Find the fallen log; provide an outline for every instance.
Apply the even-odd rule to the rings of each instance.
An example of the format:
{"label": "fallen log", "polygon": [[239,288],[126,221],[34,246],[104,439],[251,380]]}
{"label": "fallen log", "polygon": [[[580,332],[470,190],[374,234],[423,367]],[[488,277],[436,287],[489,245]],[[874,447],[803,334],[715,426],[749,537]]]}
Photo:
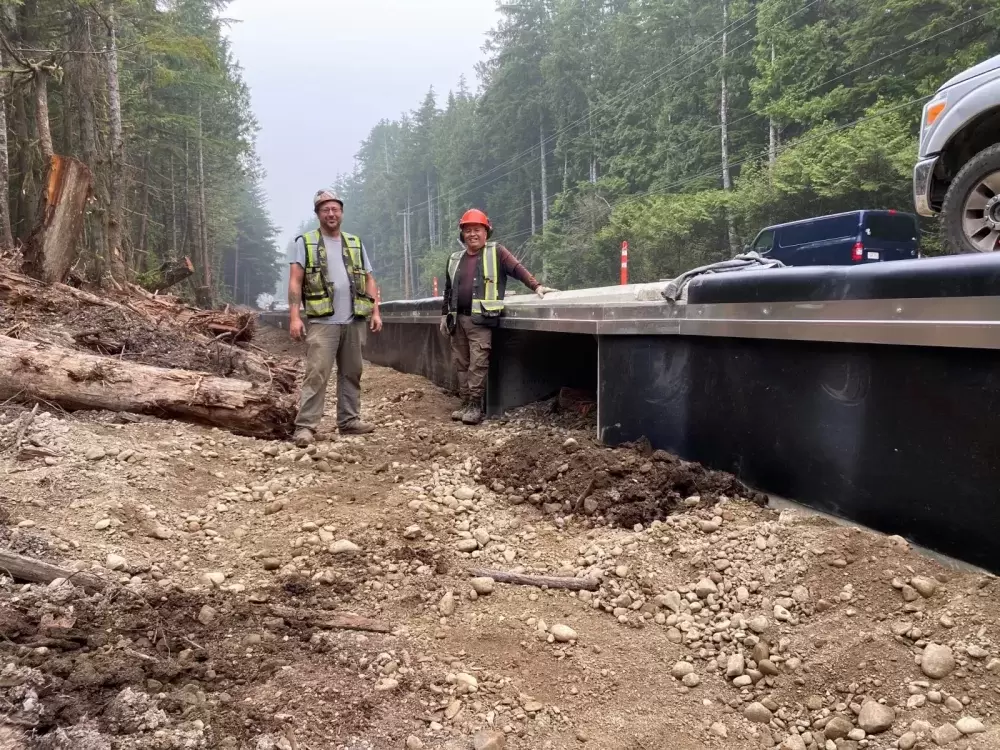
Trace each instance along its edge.
{"label": "fallen log", "polygon": [[0,571],[6,573],[16,580],[47,584],[58,579],[66,579],[90,591],[97,591],[102,590],[107,586],[106,582],[94,576],[69,570],[32,558],[5,551],[0,551]]}
{"label": "fallen log", "polygon": [[154,277],[149,286],[153,292],[161,292],[175,285],[193,275],[195,269],[193,263],[187,256],[179,260],[164,262],[156,272]]}
{"label": "fallen log", "polygon": [[290,620],[298,620],[322,629],[342,629],[381,633],[390,633],[392,629],[389,625],[375,620],[355,615],[319,610],[299,610],[287,607],[277,606],[270,606],[269,611],[275,616]]}
{"label": "fallen log", "polygon": [[[215,359],[226,364],[225,375],[236,377],[247,377],[256,382],[273,383],[275,387],[287,393],[294,392],[297,369],[277,361],[259,348],[249,351],[247,347],[230,343],[231,336],[221,337],[197,331],[198,325],[189,325],[193,317],[201,313],[235,316],[230,311],[202,311],[182,304],[170,296],[156,296],[136,285],[129,285],[128,291],[132,293],[120,302],[63,284],[44,285],[35,279],[0,268],[0,301],[12,306],[46,304],[51,304],[67,310],[79,302],[120,311],[125,318],[147,328],[178,328],[184,336],[207,347]],[[250,311],[243,311],[244,318],[237,333],[242,332],[238,338],[240,344],[245,344],[256,329],[256,315]],[[20,335],[16,326],[0,335]]]}
{"label": "fallen log", "polygon": [[61,282],[65,280],[76,259],[79,245],[78,241],[84,225],[86,203],[91,193],[92,175],[86,164],[74,158],[53,155],[47,169],[45,180],[46,187],[41,197],[41,218],[29,237],[24,250],[24,269],[30,275],[46,283]]}
{"label": "fallen log", "polygon": [[489,577],[498,582],[519,585],[564,589],[577,591],[581,590],[596,591],[600,585],[596,579],[558,576],[540,576],[519,574],[500,570],[480,569],[469,569],[468,574],[472,577]]}
{"label": "fallen log", "polygon": [[102,410],[137,413],[177,419],[215,426],[240,434],[269,439],[282,438],[290,434],[295,405],[290,395],[278,392],[269,385],[185,370],[168,369],[139,364],[119,359],[91,355],[60,347],[0,336],[0,401],[8,399],[48,401],[68,410]]}

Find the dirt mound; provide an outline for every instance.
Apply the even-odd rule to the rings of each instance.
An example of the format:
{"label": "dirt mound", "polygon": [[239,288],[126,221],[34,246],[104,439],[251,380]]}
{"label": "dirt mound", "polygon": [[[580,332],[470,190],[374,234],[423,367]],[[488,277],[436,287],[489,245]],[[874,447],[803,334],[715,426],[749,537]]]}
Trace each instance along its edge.
{"label": "dirt mound", "polygon": [[[234,602],[232,596],[110,587],[105,593],[88,596],[80,589],[66,584],[52,588],[37,586],[26,592],[11,585],[0,589],[0,631],[4,632],[0,699],[13,708],[6,721],[31,733],[35,748],[80,748],[85,738],[94,747],[159,748],[154,736],[168,733],[176,747],[241,747],[263,737],[285,735],[282,719],[260,709],[260,702],[241,700],[281,674],[287,664],[337,649],[336,634],[305,618],[292,617],[302,602],[288,586],[276,586],[252,602]],[[361,695],[341,699],[335,703],[341,732],[357,731],[378,717],[380,700]],[[352,696],[357,667],[343,660],[327,665],[325,673],[339,672],[343,695]],[[311,603],[323,605],[335,601],[311,596]]]}
{"label": "dirt mound", "polygon": [[652,451],[648,445],[634,444],[612,449],[570,438],[565,441],[555,436],[538,436],[527,434],[490,451],[483,460],[483,476],[514,503],[529,502],[553,513],[576,512],[604,516],[610,523],[627,528],[665,518],[682,506],[693,507],[704,503],[713,504],[722,497],[746,499],[764,505],[767,497],[750,489],[731,474],[709,470],[699,464],[684,461],[664,451]]}

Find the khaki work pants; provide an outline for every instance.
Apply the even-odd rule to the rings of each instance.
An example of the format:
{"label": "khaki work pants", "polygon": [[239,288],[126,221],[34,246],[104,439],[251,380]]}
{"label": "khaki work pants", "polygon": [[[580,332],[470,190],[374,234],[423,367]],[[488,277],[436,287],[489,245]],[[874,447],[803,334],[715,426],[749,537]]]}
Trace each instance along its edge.
{"label": "khaki work pants", "polygon": [[306,337],[307,345],[306,369],[301,391],[300,407],[295,422],[296,427],[316,431],[324,414],[325,396],[334,363],[337,367],[337,428],[343,428],[360,419],[361,378],[363,365],[362,348],[366,331],[365,321],[355,321],[348,324],[309,324]]}
{"label": "khaki work pants", "polygon": [[492,328],[475,325],[471,316],[459,315],[454,333],[451,338],[451,346],[453,366],[457,374],[459,385],[459,393],[462,399],[481,400],[485,392],[492,338]]}

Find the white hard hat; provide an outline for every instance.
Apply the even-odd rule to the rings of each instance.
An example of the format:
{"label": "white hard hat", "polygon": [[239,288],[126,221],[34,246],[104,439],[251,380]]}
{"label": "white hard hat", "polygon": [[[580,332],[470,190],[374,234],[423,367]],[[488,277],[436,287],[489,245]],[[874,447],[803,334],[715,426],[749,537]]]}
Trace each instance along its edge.
{"label": "white hard hat", "polygon": [[314,208],[318,208],[323,203],[331,201],[338,202],[343,209],[344,202],[337,192],[331,189],[322,189],[317,191],[314,197]]}

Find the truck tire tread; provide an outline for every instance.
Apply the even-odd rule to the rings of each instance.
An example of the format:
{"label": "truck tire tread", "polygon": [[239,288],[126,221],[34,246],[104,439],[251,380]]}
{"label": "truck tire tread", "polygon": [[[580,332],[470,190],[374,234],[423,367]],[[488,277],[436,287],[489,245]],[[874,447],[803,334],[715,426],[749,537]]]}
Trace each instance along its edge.
{"label": "truck tire tread", "polygon": [[941,210],[942,219],[940,227],[942,241],[949,254],[980,253],[978,249],[966,240],[962,220],[963,203],[969,190],[986,173],[992,171],[1000,171],[1000,142],[975,154],[960,170],[949,186]]}

